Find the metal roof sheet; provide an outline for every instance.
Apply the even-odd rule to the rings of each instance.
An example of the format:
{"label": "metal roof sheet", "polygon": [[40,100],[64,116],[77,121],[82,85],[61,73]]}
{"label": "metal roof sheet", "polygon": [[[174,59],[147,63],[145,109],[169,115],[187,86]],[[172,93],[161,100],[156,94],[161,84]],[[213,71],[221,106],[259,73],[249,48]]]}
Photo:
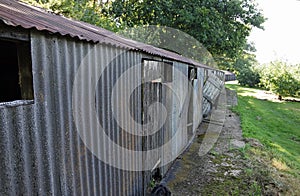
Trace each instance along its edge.
{"label": "metal roof sheet", "polygon": [[190,59],[169,51],[139,42],[122,37],[112,32],[96,26],[83,22],[74,20],[58,15],[48,12],[40,8],[34,7],[18,1],[12,0],[0,0],[0,19],[8,25],[15,26],[20,26],[24,28],[29,29],[34,28],[40,31],[47,31],[53,33],[58,33],[63,36],[68,36],[82,40],[98,43],[110,44],[114,46],[128,49],[133,50],[137,50],[145,52],[150,54],[159,56],[171,59],[190,64],[201,67],[212,68],[199,63]]}

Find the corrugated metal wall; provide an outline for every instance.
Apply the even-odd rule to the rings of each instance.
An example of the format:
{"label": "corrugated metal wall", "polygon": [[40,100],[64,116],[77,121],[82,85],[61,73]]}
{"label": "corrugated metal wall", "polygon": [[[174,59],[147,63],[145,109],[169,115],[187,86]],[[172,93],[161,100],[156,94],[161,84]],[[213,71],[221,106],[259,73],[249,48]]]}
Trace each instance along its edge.
{"label": "corrugated metal wall", "polygon": [[[110,131],[108,135],[115,140],[119,139],[127,145],[134,145],[134,148],[139,148],[138,138],[131,135],[116,135],[118,128],[111,119],[110,106],[110,94],[111,88],[119,74],[130,66],[141,60],[141,55],[135,52],[126,52],[116,61],[110,62],[113,57],[123,51],[110,46],[96,45],[83,42],[77,42],[63,38],[34,34],[31,38],[33,70],[34,96],[35,96],[34,104],[15,107],[7,107],[3,106],[0,110],[0,138],[1,152],[0,156],[1,166],[0,172],[1,180],[1,194],[23,195],[30,195],[36,193],[43,195],[53,194],[58,195],[64,194],[77,195],[138,195],[143,188],[142,179],[142,172],[132,172],[120,170],[103,163],[95,156],[85,146],[76,130],[72,113],[72,91],[75,74],[81,63],[86,63],[90,70],[89,64],[105,65],[112,63],[111,70],[105,70],[103,75],[100,79],[96,96],[99,109],[99,118],[105,128]],[[94,59],[83,60],[92,49],[100,53]],[[113,151],[112,146],[100,144],[99,148],[105,148],[105,152]],[[84,119],[86,128],[92,129],[89,119]],[[81,87],[92,90],[88,85]]]}
{"label": "corrugated metal wall", "polygon": [[207,78],[204,84],[203,89],[203,114],[207,115],[215,104],[218,100],[218,98],[224,86],[225,78],[224,72],[215,70],[208,70],[207,73]]}
{"label": "corrugated metal wall", "polygon": [[[167,72],[163,79],[171,78],[171,81],[165,81],[142,84],[148,74],[153,76],[151,61],[141,64],[143,57],[153,57],[138,52],[128,51],[111,46],[77,41],[64,37],[45,34],[33,31],[31,40],[34,95],[35,99],[33,104],[23,104],[12,107],[0,105],[0,195],[29,195],[33,194],[48,195],[141,195],[146,192],[147,185],[152,177],[151,171],[128,171],[111,166],[98,159],[97,152],[108,155],[118,150],[114,144],[96,141],[102,141],[99,134],[95,139],[88,133],[98,129],[92,120],[96,117],[91,114],[74,116],[74,106],[79,113],[94,105],[88,105],[84,100],[94,100],[97,118],[108,136],[115,144],[131,150],[140,151],[158,148],[171,139],[179,131],[180,135],[171,142],[172,150],[170,155],[163,147],[150,161],[149,155],[133,156],[128,159],[122,158],[115,160],[119,165],[133,165],[137,168],[153,168],[158,161],[162,174],[166,173],[170,165],[168,161],[169,157],[176,156],[185,148],[192,137],[185,132],[186,128],[189,104],[193,105],[193,122],[192,128],[193,134],[202,119],[202,96],[203,84],[206,76],[203,68],[196,68],[197,77],[193,82],[192,88],[188,88],[188,80],[182,80],[181,73],[188,78],[188,65],[170,61],[172,72]],[[133,134],[129,130],[138,130],[140,125],[151,121],[150,116],[161,115],[159,106],[149,111],[149,106],[158,101],[165,106],[167,117],[162,127],[156,134],[141,137]],[[118,83],[122,84],[114,91],[115,86],[123,74],[132,67],[136,68],[131,76]],[[96,147],[96,152],[82,140],[86,136]],[[86,74],[77,81],[76,75],[82,68]],[[78,89],[81,94],[74,96],[74,84],[79,84]],[[160,61],[157,70],[166,67],[166,62]],[[86,133],[79,132],[76,122],[80,122],[80,126]],[[115,115],[124,124],[118,122]],[[128,107],[129,113],[123,112]],[[193,101],[189,102],[191,96]]]}

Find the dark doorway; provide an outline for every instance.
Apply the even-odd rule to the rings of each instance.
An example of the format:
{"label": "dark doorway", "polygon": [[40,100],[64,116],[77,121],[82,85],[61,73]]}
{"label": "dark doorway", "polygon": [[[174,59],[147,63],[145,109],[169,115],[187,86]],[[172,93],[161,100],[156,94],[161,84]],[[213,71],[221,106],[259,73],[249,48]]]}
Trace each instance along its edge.
{"label": "dark doorway", "polygon": [[0,43],[0,70],[1,68],[0,77],[0,102],[6,102],[21,99],[21,92],[19,82],[19,74],[18,61],[17,48],[16,44],[12,42],[2,41]]}
{"label": "dark doorway", "polygon": [[6,102],[18,100],[24,100],[33,99],[32,80],[31,64],[30,51],[29,44],[27,43],[13,42],[15,41],[0,40],[0,70],[1,68],[0,75],[0,102]]}

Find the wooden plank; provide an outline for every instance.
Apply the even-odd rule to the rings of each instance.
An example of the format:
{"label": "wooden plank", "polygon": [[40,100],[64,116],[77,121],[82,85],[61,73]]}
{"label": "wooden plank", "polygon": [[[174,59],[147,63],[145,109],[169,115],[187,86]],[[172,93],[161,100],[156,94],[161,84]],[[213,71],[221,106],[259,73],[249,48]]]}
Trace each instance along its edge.
{"label": "wooden plank", "polygon": [[19,73],[19,82],[21,90],[21,93],[22,99],[28,100],[32,100],[34,99],[33,86],[32,65],[31,56],[30,50],[30,46],[29,43],[18,43],[18,53]]}

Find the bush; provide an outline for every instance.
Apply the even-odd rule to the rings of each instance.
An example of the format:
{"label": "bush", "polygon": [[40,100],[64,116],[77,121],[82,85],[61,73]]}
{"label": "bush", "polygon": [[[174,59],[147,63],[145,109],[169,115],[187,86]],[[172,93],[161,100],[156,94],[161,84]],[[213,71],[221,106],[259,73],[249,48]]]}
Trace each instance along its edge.
{"label": "bush", "polygon": [[300,88],[300,80],[299,76],[300,66],[298,65],[288,65],[287,63],[279,61],[275,61],[263,66],[260,71],[261,79],[261,84],[262,86],[278,95],[279,99],[281,99],[283,95],[284,96],[294,96],[299,92]]}
{"label": "bush", "polygon": [[299,83],[291,74],[287,72],[283,72],[278,75],[270,80],[270,89],[279,96],[279,98],[280,100],[282,96],[294,96],[299,89]]}

